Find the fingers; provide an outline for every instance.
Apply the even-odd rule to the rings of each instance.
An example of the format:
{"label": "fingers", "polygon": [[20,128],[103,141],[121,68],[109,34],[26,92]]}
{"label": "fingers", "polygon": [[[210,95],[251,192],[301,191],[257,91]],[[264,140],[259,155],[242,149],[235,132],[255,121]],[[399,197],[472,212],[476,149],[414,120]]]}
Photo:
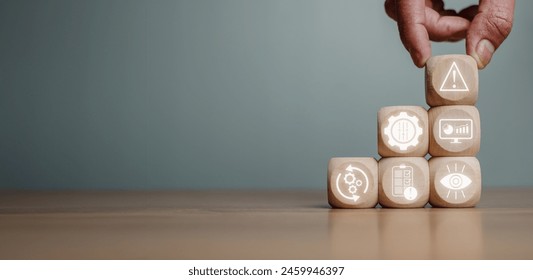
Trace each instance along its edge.
{"label": "fingers", "polygon": [[386,14],[391,18],[396,21],[397,21],[396,2],[396,0],[386,0],[384,5],[385,7]]}
{"label": "fingers", "polygon": [[441,11],[444,10],[444,4],[443,0],[426,0],[426,6],[431,8],[437,11]]}
{"label": "fingers", "polygon": [[459,12],[459,16],[469,20],[470,21],[472,21],[476,15],[477,15],[479,6],[477,5],[473,5],[466,8],[465,8]]}
{"label": "fingers", "polygon": [[409,52],[414,63],[418,67],[423,67],[431,55],[431,45],[429,39],[429,35],[424,24],[426,20],[425,7],[425,0],[397,0],[395,8],[399,31],[401,40],[405,47]]}
{"label": "fingers", "polygon": [[458,13],[453,10],[445,10],[443,0],[385,0],[385,8],[387,15],[397,21],[402,42],[411,55],[412,59],[416,66],[422,67],[431,55],[431,45],[429,40],[438,41],[457,41],[466,37],[467,54],[471,55],[477,62],[479,69],[484,68],[490,61],[495,50],[500,46],[512,30],[515,0],[480,0],[480,5],[474,5],[464,9]]}
{"label": "fingers", "polygon": [[388,0],[385,3],[385,9],[387,14],[398,22],[398,26],[402,42],[410,54],[415,65],[422,68],[431,55],[431,45],[429,40],[436,41],[457,41],[466,38],[466,32],[470,25],[470,21],[464,18],[459,16],[457,12],[453,10],[445,10],[443,1],[439,0],[418,0],[414,1]]}
{"label": "fingers", "polygon": [[470,25],[470,21],[464,18],[457,16],[457,13],[454,11],[443,11],[443,13],[448,15],[443,16],[432,9],[426,7],[426,24],[425,24],[429,37],[433,41],[458,41],[466,37],[466,33]]}
{"label": "fingers", "polygon": [[495,50],[500,46],[510,33],[513,25],[514,8],[515,0],[481,0],[479,5],[478,12],[473,19],[466,36],[467,40],[466,45],[467,54],[471,55],[477,62],[478,68],[482,69],[489,63]]}

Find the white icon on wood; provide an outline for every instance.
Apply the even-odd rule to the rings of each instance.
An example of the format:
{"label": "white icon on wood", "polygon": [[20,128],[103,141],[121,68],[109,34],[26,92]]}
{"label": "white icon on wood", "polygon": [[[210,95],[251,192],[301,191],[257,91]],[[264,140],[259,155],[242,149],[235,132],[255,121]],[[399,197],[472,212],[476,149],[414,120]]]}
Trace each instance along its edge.
{"label": "white icon on wood", "polygon": [[390,116],[388,119],[388,125],[384,129],[384,133],[388,138],[388,144],[391,146],[396,146],[403,151],[407,150],[410,146],[414,147],[419,144],[419,137],[423,134],[423,130],[419,123],[419,118],[413,115],[410,115],[406,112],[402,112],[395,116]]}
{"label": "white icon on wood", "polygon": [[457,163],[455,163],[453,173],[449,165],[446,165],[448,171],[448,175],[444,176],[440,181],[441,184],[448,189],[448,192],[446,198],[449,198],[452,193],[455,200],[457,200],[459,192],[461,193],[463,198],[466,198],[464,191],[464,189],[471,185],[472,181],[468,176],[464,175],[464,171],[466,166],[464,164],[460,171],[459,170]]}
{"label": "white icon on wood", "polygon": [[453,62],[448,72],[444,79],[440,88],[440,91],[447,92],[465,92],[469,91],[469,89],[456,63],[457,62]]}
{"label": "white icon on wood", "polygon": [[456,144],[462,143],[458,140],[469,140],[473,138],[473,119],[439,119],[439,138],[442,140],[453,140],[449,143]]}
{"label": "white icon on wood", "polygon": [[339,172],[336,179],[336,187],[341,196],[347,199],[352,200],[355,202],[361,197],[356,193],[362,194],[367,193],[369,186],[369,182],[368,177],[364,171],[359,168],[349,165],[343,172]]}
{"label": "white icon on wood", "polygon": [[400,164],[402,165],[392,167],[392,195],[396,197],[403,197],[408,200],[412,200],[416,199],[417,195],[418,195],[417,190],[414,186],[414,180],[413,167],[404,164]]}

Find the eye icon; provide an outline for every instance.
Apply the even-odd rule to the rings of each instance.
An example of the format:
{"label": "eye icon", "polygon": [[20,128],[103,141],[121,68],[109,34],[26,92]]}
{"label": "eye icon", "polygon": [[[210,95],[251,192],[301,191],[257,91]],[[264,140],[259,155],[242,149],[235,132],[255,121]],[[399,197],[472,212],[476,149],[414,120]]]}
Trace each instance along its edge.
{"label": "eye icon", "polygon": [[466,176],[460,173],[452,173],[447,175],[440,180],[440,183],[447,188],[453,190],[461,190],[469,186],[472,182],[472,180]]}

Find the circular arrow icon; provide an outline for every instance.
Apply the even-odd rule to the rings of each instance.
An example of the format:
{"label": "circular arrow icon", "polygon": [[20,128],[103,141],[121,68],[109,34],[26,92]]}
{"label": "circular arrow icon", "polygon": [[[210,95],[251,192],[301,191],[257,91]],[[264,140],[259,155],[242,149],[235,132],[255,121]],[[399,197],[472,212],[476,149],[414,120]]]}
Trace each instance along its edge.
{"label": "circular arrow icon", "polygon": [[[337,190],[341,196],[349,200],[358,201],[361,196],[356,193],[362,194],[367,193],[369,186],[369,182],[367,174],[361,169],[353,166],[350,164],[341,172],[339,172],[336,178],[336,186]],[[343,180],[340,179],[343,178]]]}

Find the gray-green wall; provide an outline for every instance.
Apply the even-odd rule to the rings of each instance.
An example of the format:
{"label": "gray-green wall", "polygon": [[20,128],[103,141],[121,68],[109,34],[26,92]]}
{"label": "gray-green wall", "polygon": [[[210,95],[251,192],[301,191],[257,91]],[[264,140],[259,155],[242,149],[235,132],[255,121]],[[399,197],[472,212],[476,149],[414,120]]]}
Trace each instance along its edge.
{"label": "gray-green wall", "polygon": [[[395,24],[384,15],[382,1],[239,0],[143,1],[1,0],[0,5],[0,187],[5,189],[158,188],[242,188],[279,187],[324,188],[327,160],[334,156],[376,156],[376,113],[380,107],[390,105],[424,105],[423,70],[414,67],[400,42]],[[480,155],[485,186],[532,186],[533,146],[533,94],[532,89],[533,1],[518,1],[514,30],[488,68],[480,72],[480,98],[478,104],[482,121],[482,145]],[[434,44],[434,54],[464,53],[464,41],[456,44]]]}

